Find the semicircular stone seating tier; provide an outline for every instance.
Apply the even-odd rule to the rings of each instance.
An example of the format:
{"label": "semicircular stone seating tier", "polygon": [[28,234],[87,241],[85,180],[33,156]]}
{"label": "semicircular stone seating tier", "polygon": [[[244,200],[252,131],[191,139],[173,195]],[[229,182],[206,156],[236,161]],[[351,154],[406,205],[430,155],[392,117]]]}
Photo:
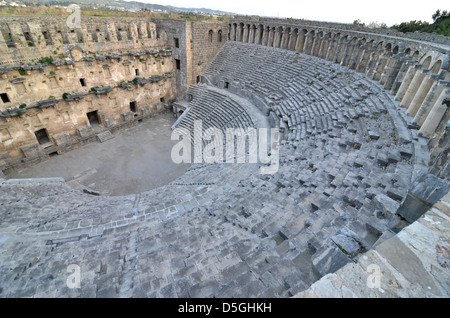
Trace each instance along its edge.
{"label": "semicircular stone seating tier", "polygon": [[[380,86],[363,75],[326,61],[289,51],[246,44],[227,42],[203,74],[213,86],[227,81],[230,87],[219,94],[217,88],[200,85],[191,88],[190,92],[194,97],[190,103],[192,110],[180,124],[190,129],[195,118],[204,119],[208,126],[236,127],[254,124],[253,118],[229,94],[244,96],[257,95],[279,119],[287,137],[280,145],[280,168],[274,175],[261,175],[256,164],[193,164],[185,174],[169,185],[142,194],[119,197],[99,197],[81,193],[56,180],[4,181],[0,183],[0,297],[290,297],[306,289],[328,272],[334,272],[376,244],[388,233],[400,231],[407,223],[395,214],[395,208],[405,196],[413,174],[414,156],[411,136],[402,121],[395,117],[394,103]],[[71,263],[79,266],[81,273],[81,288],[68,288],[68,267]]]}

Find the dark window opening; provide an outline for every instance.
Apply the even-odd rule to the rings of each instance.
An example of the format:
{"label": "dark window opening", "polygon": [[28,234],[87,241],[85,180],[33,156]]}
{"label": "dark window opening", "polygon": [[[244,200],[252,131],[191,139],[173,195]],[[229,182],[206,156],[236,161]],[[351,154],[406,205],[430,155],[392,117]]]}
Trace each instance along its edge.
{"label": "dark window opening", "polygon": [[1,93],[0,96],[3,102],[3,103],[7,103],[11,101],[10,100],[7,94],[5,93]]}
{"label": "dark window opening", "polygon": [[85,87],[86,86],[86,82],[84,78],[80,78],[80,83],[82,87]]}
{"label": "dark window opening", "polygon": [[197,84],[201,82],[201,77],[199,76],[197,76],[197,81],[196,79]]}
{"label": "dark window opening", "polygon": [[179,59],[175,59],[176,63],[176,68],[177,70],[181,70],[181,61]]}
{"label": "dark window opening", "polygon": [[174,45],[177,49],[178,48],[180,47],[179,43],[179,39],[178,38],[174,38]]}
{"label": "dark window opening", "polygon": [[41,129],[37,131],[36,130],[35,135],[40,145],[44,145],[45,144],[50,143],[50,139],[47,133],[46,129]]}
{"label": "dark window opening", "polygon": [[95,111],[87,113],[87,117],[89,122],[91,126],[99,126],[100,124],[99,118],[98,115],[98,111]]}
{"label": "dark window opening", "polygon": [[49,40],[49,38],[50,40],[49,35],[47,31],[43,31],[42,33],[44,37],[44,39]]}
{"label": "dark window opening", "polygon": [[160,98],[160,102],[162,103],[166,102],[164,100],[164,98]]}
{"label": "dark window opening", "polygon": [[131,103],[130,101],[130,111],[136,113],[136,101],[132,101]]}
{"label": "dark window opening", "polygon": [[100,32],[100,28],[99,30],[97,27],[96,32]]}
{"label": "dark window opening", "polygon": [[70,30],[71,33],[75,33],[75,30]]}
{"label": "dark window opening", "polygon": [[33,40],[29,32],[24,32],[25,39],[28,41],[33,41]]}
{"label": "dark window opening", "polygon": [[222,42],[222,32],[221,29],[218,33],[218,42]]}
{"label": "dark window opening", "polygon": [[139,69],[135,69],[135,75],[138,76],[139,76]]}
{"label": "dark window opening", "polygon": [[53,152],[48,155],[51,157],[58,156],[58,152]]}
{"label": "dark window opening", "polygon": [[231,84],[229,82],[225,82],[224,84],[224,88],[227,89],[229,88],[229,84]]}
{"label": "dark window opening", "polygon": [[209,32],[209,42],[212,43],[213,41],[213,32],[211,29]]}
{"label": "dark window opening", "polygon": [[12,34],[10,33],[4,33],[4,37],[7,45],[7,47],[11,48],[15,47],[14,40],[13,42]]}

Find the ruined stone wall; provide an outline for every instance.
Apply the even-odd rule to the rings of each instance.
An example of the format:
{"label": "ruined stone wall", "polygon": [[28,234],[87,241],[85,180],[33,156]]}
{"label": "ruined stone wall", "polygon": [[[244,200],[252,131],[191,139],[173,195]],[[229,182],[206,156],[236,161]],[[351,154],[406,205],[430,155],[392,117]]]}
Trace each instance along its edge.
{"label": "ruined stone wall", "polygon": [[[69,46],[62,59],[42,64],[18,65],[0,67],[0,91],[2,98],[0,102],[0,167],[4,170],[45,159],[52,153],[61,153],[88,142],[95,140],[97,135],[106,131],[111,132],[129,126],[162,110],[176,98],[176,86],[174,74],[174,62],[171,49],[149,49],[138,52],[109,53],[104,55],[92,54],[78,46]],[[88,113],[95,113],[97,127],[90,121]],[[39,138],[44,133],[45,143]]]}
{"label": "ruined stone wall", "polygon": [[169,46],[173,48],[173,55],[175,60],[179,60],[179,70],[175,71],[177,78],[177,90],[181,98],[184,98],[184,94],[189,87],[197,83],[203,71],[209,64],[223,45],[228,40],[228,28],[227,23],[205,21],[207,22],[189,22],[181,20],[172,20],[162,19],[160,20],[154,19],[158,29],[163,29],[166,35]]}
{"label": "ruined stone wall", "polygon": [[157,31],[156,24],[147,19],[111,18],[82,18],[80,29],[71,29],[67,26],[66,19],[50,18],[51,17],[39,18],[35,17],[19,18],[2,17],[0,24],[0,65],[10,65],[34,63],[43,57],[51,56],[57,60],[70,45],[78,45],[83,49],[95,53],[115,52],[156,48],[166,48],[168,44],[163,30]]}
{"label": "ruined stone wall", "polygon": [[228,39],[228,23],[200,22],[193,22],[191,27],[193,31],[192,52],[192,76],[190,82],[187,82],[189,86],[199,82],[199,77],[212,60],[223,45]]}

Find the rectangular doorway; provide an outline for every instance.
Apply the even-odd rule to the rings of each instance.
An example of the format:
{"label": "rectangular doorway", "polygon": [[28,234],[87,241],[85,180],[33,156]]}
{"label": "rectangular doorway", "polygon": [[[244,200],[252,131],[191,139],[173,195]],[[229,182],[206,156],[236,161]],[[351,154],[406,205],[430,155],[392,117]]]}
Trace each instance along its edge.
{"label": "rectangular doorway", "polygon": [[43,129],[41,129],[35,132],[35,135],[40,145],[44,145],[50,143],[50,139],[45,128]]}
{"label": "rectangular doorway", "polygon": [[87,117],[91,126],[100,126],[100,122],[98,114],[98,111],[95,111],[87,113]]}

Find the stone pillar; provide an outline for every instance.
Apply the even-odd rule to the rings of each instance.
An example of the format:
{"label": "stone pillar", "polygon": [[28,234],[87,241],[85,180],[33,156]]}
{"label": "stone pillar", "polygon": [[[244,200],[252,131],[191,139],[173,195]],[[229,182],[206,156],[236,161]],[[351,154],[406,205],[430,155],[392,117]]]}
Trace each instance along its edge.
{"label": "stone pillar", "polygon": [[[448,101],[448,96],[450,96],[450,85],[446,84],[446,88],[442,92],[436,102],[433,106],[429,114],[426,118],[422,126],[418,132],[423,136],[429,138],[434,134],[439,124],[446,112],[449,106],[447,105]],[[447,103],[445,102],[447,98]]]}
{"label": "stone pillar", "polygon": [[[391,91],[398,76],[403,65],[404,65],[403,60],[403,59],[399,53],[398,55],[394,56],[392,64],[392,66],[390,66],[390,74],[386,73],[386,80],[384,85],[384,89]],[[391,95],[395,95],[395,93],[391,92]]]}
{"label": "stone pillar", "polygon": [[304,32],[299,30],[298,33],[296,45],[295,50],[298,52],[302,53],[303,51],[305,39],[305,35]]}
{"label": "stone pillar", "polygon": [[361,73],[365,73],[367,63],[371,54],[371,44],[366,42],[362,47],[362,52],[360,61],[357,64],[355,69],[356,71]]}
{"label": "stone pillar", "polygon": [[[409,69],[410,65],[407,65],[407,58],[403,57],[399,59],[400,67],[398,72],[393,82],[392,86],[390,90],[390,94],[393,96],[396,96],[402,82],[406,74],[406,73]],[[387,85],[389,84],[389,80],[386,84]]]}
{"label": "stone pillar", "polygon": [[338,41],[337,48],[335,54],[333,58],[333,62],[336,63],[340,63],[341,51],[343,50],[344,40],[345,36],[340,36],[340,37]]}
{"label": "stone pillar", "polygon": [[243,42],[245,43],[249,43],[249,29],[248,25],[244,25],[243,38]]}
{"label": "stone pillar", "polygon": [[425,69],[426,70],[422,69],[417,71],[413,79],[406,92],[404,97],[401,102],[401,104],[409,109],[409,107],[416,94],[429,70]]}
{"label": "stone pillar", "polygon": [[268,27],[264,27],[263,32],[262,42],[261,44],[265,46],[269,46],[268,45],[269,34],[270,32]]}
{"label": "stone pillar", "polygon": [[274,45],[274,40],[275,34],[273,28],[271,27],[269,31],[268,45],[269,47],[273,47]]}
{"label": "stone pillar", "polygon": [[288,47],[289,50],[295,50],[295,46],[297,39],[297,32],[296,34],[295,30],[291,30],[289,38]]}
{"label": "stone pillar", "polygon": [[376,66],[378,65],[378,61],[380,52],[379,49],[375,49],[371,55],[369,61],[367,65],[365,74],[370,78],[373,78],[373,76],[376,71]]}
{"label": "stone pillar", "polygon": [[238,42],[242,42],[243,40],[243,27],[240,23],[237,28],[237,40]]}
{"label": "stone pillar", "polygon": [[318,55],[318,51],[320,44],[321,41],[320,40],[321,36],[319,34],[321,33],[316,33],[314,37],[313,38],[313,42],[311,50],[311,55],[316,56]]}
{"label": "stone pillar", "polygon": [[262,25],[258,25],[258,27],[256,29],[256,33],[255,44],[261,45],[262,43],[262,37],[263,27]]}
{"label": "stone pillar", "polygon": [[349,60],[348,67],[351,69],[356,69],[357,63],[360,59],[360,57],[362,50],[362,43],[360,39],[357,39],[357,40],[354,45],[354,48]]}
{"label": "stone pillar", "polygon": [[326,57],[328,50],[330,42],[330,35],[326,36],[323,37],[323,38],[321,47],[319,51],[319,57],[323,59],[326,59]]}
{"label": "stone pillar", "polygon": [[380,81],[381,83],[381,77],[387,64],[390,52],[386,52],[380,56],[377,63],[377,64],[374,69],[372,78],[377,81]]}
{"label": "stone pillar", "polygon": [[344,66],[348,66],[349,62],[349,61],[354,50],[355,45],[355,41],[352,39],[347,42],[343,56],[340,64]]}
{"label": "stone pillar", "polygon": [[306,36],[305,46],[304,47],[303,52],[306,54],[311,55],[311,53],[314,37],[314,31],[310,31]]}
{"label": "stone pillar", "polygon": [[236,41],[236,25],[234,24],[231,25],[230,36],[230,40],[232,41]]}
{"label": "stone pillar", "polygon": [[412,61],[407,61],[405,64],[408,68],[401,84],[395,97],[395,100],[400,101],[403,99],[409,86],[411,83],[416,73],[422,65]]}
{"label": "stone pillar", "polygon": [[283,34],[281,48],[285,49],[289,49],[290,34],[290,29],[288,32],[288,29],[284,29]]}
{"label": "stone pillar", "polygon": [[334,36],[330,38],[329,46],[326,55],[326,60],[331,61],[333,60],[335,52],[335,48],[337,44],[336,36]]}
{"label": "stone pillar", "polygon": [[430,76],[426,76],[421,83],[419,88],[411,102],[409,107],[408,109],[408,113],[413,116],[417,116],[416,115],[423,102],[427,96],[433,84],[437,82],[436,79],[438,75],[436,74],[430,74]]}
{"label": "stone pillar", "polygon": [[437,100],[446,87],[450,82],[448,82],[437,80],[430,89],[428,94],[416,114],[414,118],[414,123],[420,126],[424,123],[431,110],[432,106],[437,102]]}

